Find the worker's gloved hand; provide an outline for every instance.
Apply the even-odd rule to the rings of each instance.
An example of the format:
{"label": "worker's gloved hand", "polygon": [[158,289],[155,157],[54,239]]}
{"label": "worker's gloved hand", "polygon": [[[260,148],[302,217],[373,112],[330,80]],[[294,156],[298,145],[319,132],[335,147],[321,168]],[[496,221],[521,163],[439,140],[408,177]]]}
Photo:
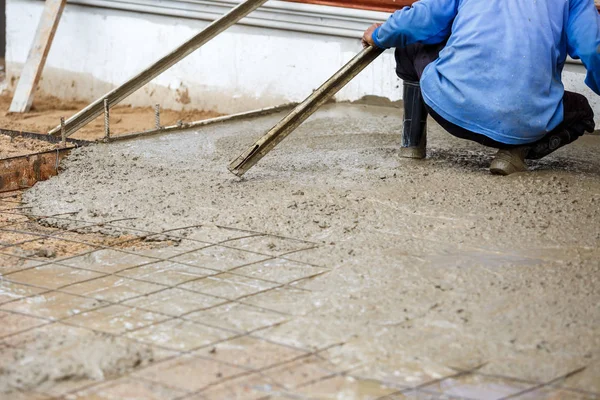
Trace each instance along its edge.
{"label": "worker's gloved hand", "polygon": [[364,49],[370,46],[375,46],[375,44],[372,37],[375,30],[377,28],[383,24],[381,23],[377,23],[372,25],[364,32],[362,39],[362,44]]}

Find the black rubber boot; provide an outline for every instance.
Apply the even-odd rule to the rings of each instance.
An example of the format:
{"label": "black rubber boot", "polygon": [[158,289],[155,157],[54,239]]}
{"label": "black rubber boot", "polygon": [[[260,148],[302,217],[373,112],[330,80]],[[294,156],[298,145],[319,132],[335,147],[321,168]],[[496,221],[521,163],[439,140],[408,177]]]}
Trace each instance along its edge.
{"label": "black rubber boot", "polygon": [[422,98],[420,86],[418,82],[403,81],[404,120],[400,156],[405,158],[422,159],[426,157],[426,125],[428,113]]}

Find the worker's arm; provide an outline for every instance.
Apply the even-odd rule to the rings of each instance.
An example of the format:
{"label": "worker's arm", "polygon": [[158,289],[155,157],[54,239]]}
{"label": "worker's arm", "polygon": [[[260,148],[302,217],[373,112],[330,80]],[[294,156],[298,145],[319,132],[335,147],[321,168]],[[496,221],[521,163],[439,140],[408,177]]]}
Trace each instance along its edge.
{"label": "worker's arm", "polygon": [[588,72],[585,82],[595,93],[600,95],[600,15],[597,10],[593,0],[571,0],[570,5],[569,18],[567,26],[568,54],[575,59],[580,59],[585,66]]}
{"label": "worker's arm", "polygon": [[434,44],[441,43],[449,37],[453,20],[457,13],[458,4],[458,0],[421,0],[410,6],[397,11],[381,26],[376,29],[372,35],[372,40],[376,46],[381,48],[402,47],[419,42],[427,44]]}

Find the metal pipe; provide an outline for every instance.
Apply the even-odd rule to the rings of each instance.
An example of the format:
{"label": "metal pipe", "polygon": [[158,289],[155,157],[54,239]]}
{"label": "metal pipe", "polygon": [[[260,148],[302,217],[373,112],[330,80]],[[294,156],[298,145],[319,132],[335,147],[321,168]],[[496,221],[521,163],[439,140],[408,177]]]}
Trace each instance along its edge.
{"label": "metal pipe", "polygon": [[231,163],[228,168],[232,173],[240,177],[246,172],[303,122],[323,105],[352,79],[384,52],[384,50],[374,47],[368,47],[361,52],[337,72],[326,82],[316,90],[303,102],[299,105],[268,132]]}
{"label": "metal pipe", "polygon": [[[108,93],[68,119],[65,128],[68,137],[82,127],[97,117],[102,113],[104,100],[108,100],[110,108],[178,62],[230,27],[266,2],[268,0],[247,0],[236,7],[219,19],[207,26],[204,30],[152,65],[122,85]],[[60,127],[56,127],[48,133],[54,135],[60,131]]]}

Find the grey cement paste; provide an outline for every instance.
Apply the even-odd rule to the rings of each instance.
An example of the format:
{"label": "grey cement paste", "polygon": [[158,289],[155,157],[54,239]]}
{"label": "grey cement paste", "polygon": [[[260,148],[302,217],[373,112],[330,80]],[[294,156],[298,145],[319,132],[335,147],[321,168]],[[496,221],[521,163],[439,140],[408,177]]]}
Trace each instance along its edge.
{"label": "grey cement paste", "polygon": [[[297,321],[265,333],[270,337],[306,347],[341,341],[347,343],[330,355],[342,366],[369,365],[356,373],[381,377],[393,374],[413,383],[423,376],[441,376],[459,368],[483,367],[480,371],[544,381],[584,366],[586,370],[569,380],[568,385],[600,392],[600,136],[589,136],[541,161],[531,164],[532,172],[505,177],[491,176],[487,169],[494,150],[456,139],[431,122],[428,160],[420,161],[398,159],[402,115],[398,109],[357,105],[331,105],[319,111],[240,180],[227,172],[227,164],[283,116],[279,115],[205,127],[200,130],[81,149],[69,156],[62,174],[29,190],[24,198],[35,214],[48,215],[67,212],[86,222],[135,217],[128,227],[154,231],[197,224],[216,224],[320,242],[323,247],[301,260],[332,268],[332,272],[300,284],[313,292],[289,293]],[[103,227],[105,234],[138,233]],[[73,223],[62,222],[63,227],[75,228]]]}

